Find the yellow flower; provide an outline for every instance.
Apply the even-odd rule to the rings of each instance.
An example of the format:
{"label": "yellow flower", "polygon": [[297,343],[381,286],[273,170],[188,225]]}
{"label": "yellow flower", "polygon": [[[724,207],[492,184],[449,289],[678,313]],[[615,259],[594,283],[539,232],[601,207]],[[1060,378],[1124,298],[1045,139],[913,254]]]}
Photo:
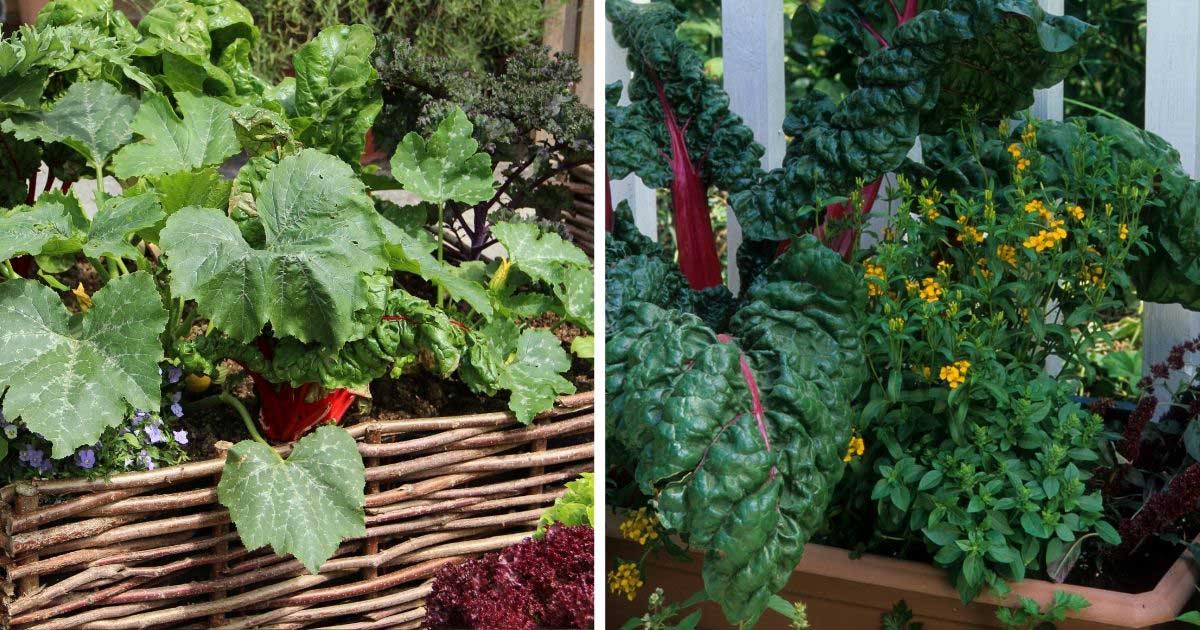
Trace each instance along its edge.
{"label": "yellow flower", "polygon": [[865,442],[860,436],[852,436],[850,440],[845,454],[843,458],[843,462],[850,462],[854,456],[862,456],[865,452]]}
{"label": "yellow flower", "polygon": [[620,524],[619,529],[622,535],[629,539],[637,542],[642,545],[659,537],[657,520],[645,507],[641,507]]}
{"label": "yellow flower", "polygon": [[910,279],[905,279],[905,285],[907,292],[911,294],[918,292],[920,286],[918,282],[914,280]]}
{"label": "yellow flower", "polygon": [[1016,266],[1016,250],[1014,246],[1003,244],[998,246],[996,252],[998,258],[1012,266]]}
{"label": "yellow flower", "polygon": [[[884,269],[881,265],[875,264],[869,261],[864,261],[864,275],[868,280],[867,287],[869,297],[876,297],[883,294],[883,287],[880,285],[886,281],[886,274]],[[876,278],[879,282],[871,281]]]}
{"label": "yellow flower", "polygon": [[960,231],[960,237],[964,243],[982,243],[986,236],[977,230],[974,226],[968,225],[964,225]]}
{"label": "yellow flower", "polygon": [[952,264],[944,260],[937,262],[937,271],[941,274],[949,274],[953,267]]}
{"label": "yellow flower", "polygon": [[987,267],[987,261],[983,258],[979,258],[976,262],[978,271],[983,278],[986,279],[990,278],[990,271]]}
{"label": "yellow flower", "polygon": [[1128,236],[1128,227],[1126,223],[1121,223],[1119,230],[1119,240],[1126,240]]}
{"label": "yellow flower", "polygon": [[624,595],[631,601],[635,598],[637,592],[644,584],[637,564],[632,562],[618,561],[618,567],[607,575],[610,591],[615,594]]}
{"label": "yellow flower", "polygon": [[1080,279],[1083,284],[1092,284],[1103,290],[1106,286],[1104,279],[1104,267],[1096,265],[1089,268],[1085,266],[1080,275]]}
{"label": "yellow flower", "polygon": [[1027,169],[1030,165],[1030,161],[1027,159],[1021,159],[1017,162],[1016,167],[1017,171],[1023,171]]}
{"label": "yellow flower", "polygon": [[970,367],[970,363],[966,361],[958,361],[953,364],[942,367],[939,372],[939,378],[947,382],[950,389],[955,389],[965,381],[966,375]]}
{"label": "yellow flower", "polygon": [[92,299],[88,294],[83,284],[81,282],[70,292],[75,296],[81,313],[87,313],[92,305]]}
{"label": "yellow flower", "polygon": [[932,191],[931,195],[922,195],[919,200],[923,212],[929,221],[933,221],[941,216],[937,209],[935,204],[941,195],[936,191]]}
{"label": "yellow flower", "polygon": [[936,279],[932,278],[926,278],[922,280],[922,287],[918,295],[927,302],[931,303],[936,302],[940,299],[943,293],[943,289]]}
{"label": "yellow flower", "polygon": [[1073,218],[1077,221],[1082,221],[1085,215],[1084,211],[1081,206],[1077,205],[1069,207],[1068,212],[1072,218]]}
{"label": "yellow flower", "polygon": [[1018,159],[1022,156],[1022,152],[1018,144],[1014,143],[1007,146],[1007,151],[1012,155],[1013,159]]}

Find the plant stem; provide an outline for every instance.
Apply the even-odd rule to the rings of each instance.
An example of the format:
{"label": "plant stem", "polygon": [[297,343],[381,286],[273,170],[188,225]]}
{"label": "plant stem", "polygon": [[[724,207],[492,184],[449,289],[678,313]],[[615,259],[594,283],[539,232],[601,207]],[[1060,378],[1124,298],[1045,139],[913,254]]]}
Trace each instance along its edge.
{"label": "plant stem", "polygon": [[70,287],[65,285],[52,276],[45,274],[40,268],[37,273],[40,278],[48,285],[58,291],[71,291]]}
{"label": "plant stem", "polygon": [[128,275],[130,272],[128,268],[119,256],[113,258],[114,261],[118,269],[121,271],[122,275]]}
{"label": "plant stem", "polygon": [[1123,122],[1133,127],[1137,127],[1118,115],[1109,111],[1076,99],[1063,97],[1064,103],[1069,104],[1089,110],[1106,117]]}
{"label": "plant stem", "polygon": [[2,267],[0,267],[0,270],[7,279],[17,279],[19,276],[15,271],[12,266],[10,261],[5,260]]}
{"label": "plant stem", "polygon": [[223,392],[216,397],[221,401],[234,408],[244,423],[248,431],[253,439],[265,445],[270,445],[261,435],[255,425],[248,411],[245,407],[238,399],[227,392]]}
{"label": "plant stem", "polygon": [[[444,265],[445,233],[444,219],[445,205],[445,201],[439,203],[438,208],[438,221],[439,225],[438,242],[438,258],[439,266]],[[444,298],[444,289],[440,283],[437,285],[437,304],[439,308],[443,308]]]}
{"label": "plant stem", "polygon": [[103,206],[106,196],[104,189],[104,181],[102,165],[98,164],[95,166],[96,178],[96,189],[94,198],[98,209]]}

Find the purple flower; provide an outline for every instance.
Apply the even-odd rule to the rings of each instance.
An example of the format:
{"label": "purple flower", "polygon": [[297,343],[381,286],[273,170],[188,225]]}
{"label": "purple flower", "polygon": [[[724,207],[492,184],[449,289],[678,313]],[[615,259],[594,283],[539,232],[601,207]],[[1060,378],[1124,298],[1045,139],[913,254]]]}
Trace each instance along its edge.
{"label": "purple flower", "polygon": [[32,444],[26,444],[24,448],[19,454],[19,461],[26,463],[30,468],[41,468],[44,461],[44,453],[39,449],[35,449]]}
{"label": "purple flower", "polygon": [[146,419],[150,417],[150,413],[146,411],[138,410],[133,416],[130,421],[130,424],[135,427],[141,426]]}
{"label": "purple flower", "polygon": [[44,459],[37,468],[39,472],[45,475],[51,475],[54,471],[54,467],[52,461],[48,459]]}
{"label": "purple flower", "polygon": [[188,434],[186,430],[179,430],[177,431],[173,431],[173,435],[174,439],[178,444],[183,445],[188,444]]}
{"label": "purple flower", "polygon": [[165,434],[162,430],[162,422],[154,422],[154,423],[147,425],[144,430],[152,445],[165,442],[166,438]]}
{"label": "purple flower", "polygon": [[181,392],[175,392],[172,397],[172,404],[170,408],[171,412],[178,418],[182,418],[184,414],[183,409],[180,403],[181,396]]}
{"label": "purple flower", "polygon": [[151,458],[149,453],[144,449],[139,452],[137,459],[138,465],[147,470],[155,470],[156,465]]}
{"label": "purple flower", "polygon": [[95,451],[90,447],[84,447],[75,452],[75,462],[78,467],[85,469],[89,469],[93,468],[96,462],[96,458]]}
{"label": "purple flower", "polygon": [[172,384],[178,383],[182,377],[183,372],[181,368],[174,366],[168,367],[168,382]]}

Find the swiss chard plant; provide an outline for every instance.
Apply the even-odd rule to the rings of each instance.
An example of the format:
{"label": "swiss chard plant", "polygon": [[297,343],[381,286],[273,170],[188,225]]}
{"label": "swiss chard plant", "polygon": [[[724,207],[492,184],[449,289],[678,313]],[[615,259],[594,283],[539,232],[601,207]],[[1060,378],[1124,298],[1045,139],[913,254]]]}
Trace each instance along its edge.
{"label": "swiss chard plant", "polygon": [[[272,86],[251,73],[247,54],[258,33],[243,7],[232,0],[162,0],[135,27],[103,1],[55,0],[43,11],[38,24],[0,42],[0,407],[3,411],[0,471],[18,460],[27,477],[54,473],[50,460],[74,458],[58,475],[83,470],[99,475],[178,462],[188,434],[174,424],[186,409],[227,403],[252,436],[229,449],[218,492],[248,550],[268,545],[315,572],[344,539],[364,535],[364,467],[354,439],[337,424],[374,380],[418,369],[455,377],[486,396],[508,391],[509,408],[526,424],[575,386],[564,377],[573,360],[555,332],[532,323],[543,315],[591,334],[591,263],[581,250],[534,224],[514,219],[491,226],[507,256],[456,266],[442,260],[440,234],[429,234],[418,212],[377,202],[357,170],[364,136],[381,107],[370,31],[354,25],[328,29],[295,52],[295,76]],[[429,203],[472,202],[495,193],[491,159],[477,152],[470,125],[459,111],[449,116],[430,137],[408,136],[392,160],[399,184]],[[202,391],[210,380],[226,385],[230,370],[248,375],[257,395],[257,414],[227,388],[205,399],[184,400],[184,389]],[[81,178],[105,181],[87,196],[70,186]],[[218,170],[240,154],[246,158],[231,181]],[[430,301],[404,289],[423,285],[438,294]]]}
{"label": "swiss chard plant", "polygon": [[[696,50],[676,37],[680,14],[666,3],[637,4],[618,0],[606,5],[616,39],[627,51],[632,80],[609,87],[607,172],[615,178],[635,173],[650,186],[669,189],[678,249],[677,264],[633,232],[629,220],[610,216],[606,282],[608,419],[611,459],[654,508],[662,525],[705,551],[705,589],[732,622],[755,622],[798,562],[805,542],[820,528],[848,451],[862,450],[852,431],[858,415],[853,405],[868,374],[858,325],[869,289],[844,261],[854,258],[863,213],[870,209],[884,174],[901,166],[920,133],[953,128],[969,118],[999,120],[1032,103],[1033,89],[1054,84],[1079,57],[1088,27],[1075,19],[1047,15],[1033,1],[956,0],[940,3],[830,2],[812,19],[854,41],[859,52],[855,89],[839,102],[815,92],[793,105],[783,130],[791,138],[781,168],[762,170],[762,150],[734,112],[719,85],[706,76]],[[739,254],[745,290],[736,298],[725,291],[707,203],[713,188],[725,193],[748,239]],[[638,494],[619,489],[616,494],[636,504]],[[627,90],[629,105],[617,104],[622,88]]]}

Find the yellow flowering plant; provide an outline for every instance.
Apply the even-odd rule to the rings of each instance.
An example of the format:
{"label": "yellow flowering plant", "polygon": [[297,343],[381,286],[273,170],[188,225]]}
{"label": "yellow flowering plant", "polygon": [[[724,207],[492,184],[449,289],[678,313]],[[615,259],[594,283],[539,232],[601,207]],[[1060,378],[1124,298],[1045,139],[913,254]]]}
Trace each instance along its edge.
{"label": "yellow flowering plant", "polygon": [[[1139,216],[1150,194],[1149,170],[1131,162],[1118,169],[1104,152],[1076,156],[1069,170],[1039,153],[1036,128],[1024,124],[1007,143],[992,143],[1004,177],[985,177],[981,187],[948,188],[932,178],[899,177],[892,193],[894,210],[879,240],[860,254],[863,277],[869,289],[863,335],[871,379],[860,402],[865,457],[852,457],[856,444],[846,453],[851,472],[841,485],[831,517],[834,543],[861,548],[923,542],[934,562],[950,569],[965,602],[987,586],[1004,593],[1006,581],[1022,579],[1028,571],[1040,571],[1065,554],[1068,540],[1094,532],[1109,541],[1116,533],[1103,521],[1100,496],[1086,486],[1103,431],[1101,420],[1069,400],[1081,387],[1078,376],[1090,350],[1105,339],[1106,329],[1093,325],[1099,314],[1121,306],[1132,284],[1124,269],[1145,250]],[[1064,362],[1061,379],[1048,376],[1043,369],[1052,355]]]}

